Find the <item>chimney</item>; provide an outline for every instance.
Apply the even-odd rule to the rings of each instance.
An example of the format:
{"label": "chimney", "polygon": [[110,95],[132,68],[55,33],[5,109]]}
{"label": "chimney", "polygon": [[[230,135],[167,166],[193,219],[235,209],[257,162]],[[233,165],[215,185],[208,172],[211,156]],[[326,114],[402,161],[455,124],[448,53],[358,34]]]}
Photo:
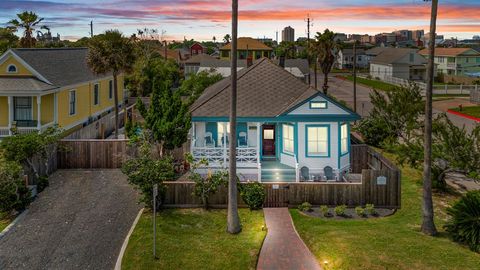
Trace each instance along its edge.
{"label": "chimney", "polygon": [[279,61],[279,66],[283,68],[285,68],[285,56],[280,56]]}
{"label": "chimney", "polygon": [[253,56],[248,56],[247,59],[247,68],[253,65]]}

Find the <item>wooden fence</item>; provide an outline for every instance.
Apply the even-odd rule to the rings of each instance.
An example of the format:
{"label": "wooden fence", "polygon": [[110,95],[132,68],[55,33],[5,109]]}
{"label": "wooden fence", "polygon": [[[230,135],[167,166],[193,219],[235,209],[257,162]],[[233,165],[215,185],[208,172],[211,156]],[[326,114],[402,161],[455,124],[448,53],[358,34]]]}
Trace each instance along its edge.
{"label": "wooden fence", "polygon": [[120,168],[126,158],[132,150],[128,147],[127,140],[67,140],[60,140],[60,147],[61,151],[58,151],[57,157],[58,161],[58,169],[77,169],[81,168],[88,169],[94,169],[98,168],[111,169]]}
{"label": "wooden fence", "polygon": [[[103,139],[109,136],[114,133],[115,127],[115,116],[114,111],[103,116],[99,119],[86,126],[82,127],[65,137],[67,139],[75,139],[79,140],[86,139]],[[123,127],[125,123],[125,119],[124,109],[119,110],[119,128]]]}

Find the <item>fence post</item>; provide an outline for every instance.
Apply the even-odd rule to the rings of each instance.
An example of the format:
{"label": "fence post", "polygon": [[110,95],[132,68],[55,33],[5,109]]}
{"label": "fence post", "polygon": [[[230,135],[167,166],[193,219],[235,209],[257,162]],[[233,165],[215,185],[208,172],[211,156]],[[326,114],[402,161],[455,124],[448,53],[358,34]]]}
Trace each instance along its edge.
{"label": "fence post", "polygon": [[463,94],[463,84],[460,84],[460,94]]}
{"label": "fence post", "polygon": [[448,94],[448,86],[449,85],[445,84],[445,94]]}

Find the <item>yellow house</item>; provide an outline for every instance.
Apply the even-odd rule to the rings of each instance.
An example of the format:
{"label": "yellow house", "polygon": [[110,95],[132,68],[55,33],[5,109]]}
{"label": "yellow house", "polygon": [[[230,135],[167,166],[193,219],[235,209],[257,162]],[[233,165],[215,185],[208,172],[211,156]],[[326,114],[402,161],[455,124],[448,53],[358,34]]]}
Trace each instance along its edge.
{"label": "yellow house", "polygon": [[[56,125],[66,130],[85,124],[114,109],[113,78],[111,74],[97,75],[93,74],[87,65],[86,59],[88,48],[54,48],[42,49],[34,48],[32,49],[10,49],[0,57],[0,138],[11,135],[11,130],[14,126],[21,133],[41,131],[51,126]],[[124,76],[120,75],[118,79],[118,88],[119,104],[124,98]]]}
{"label": "yellow house", "polygon": [[[241,37],[237,39],[237,51],[238,49],[237,55],[238,59],[242,60],[250,58],[253,60],[257,60],[263,58],[271,58],[273,49],[261,42],[255,39],[248,37]],[[231,59],[230,50],[231,52],[231,42],[220,48],[220,55],[222,59]]]}

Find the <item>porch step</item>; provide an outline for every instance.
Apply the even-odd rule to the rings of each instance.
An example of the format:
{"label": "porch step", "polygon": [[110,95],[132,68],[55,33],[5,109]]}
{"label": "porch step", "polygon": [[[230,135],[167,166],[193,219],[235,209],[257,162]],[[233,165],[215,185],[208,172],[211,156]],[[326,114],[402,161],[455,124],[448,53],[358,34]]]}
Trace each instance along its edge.
{"label": "porch step", "polygon": [[276,169],[272,170],[262,170],[262,181],[265,182],[294,182],[296,179],[295,170],[289,169]]}

